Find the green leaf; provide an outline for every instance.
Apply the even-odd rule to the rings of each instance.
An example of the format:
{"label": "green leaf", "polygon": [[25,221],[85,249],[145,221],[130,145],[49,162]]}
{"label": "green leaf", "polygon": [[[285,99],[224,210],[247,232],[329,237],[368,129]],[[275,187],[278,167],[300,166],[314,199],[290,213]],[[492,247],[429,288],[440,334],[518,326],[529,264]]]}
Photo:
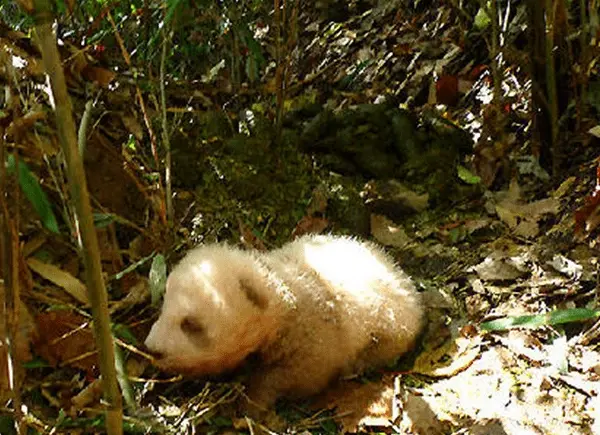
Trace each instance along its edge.
{"label": "green leaf", "polygon": [[177,11],[182,4],[186,6],[187,6],[187,1],[185,0],[171,0],[167,1],[167,12],[165,16],[165,21],[166,23],[170,23],[174,16]]}
{"label": "green leaf", "polygon": [[164,255],[158,254],[153,259],[149,275],[149,281],[152,306],[157,306],[165,290],[167,275],[167,270]]}
{"label": "green leaf", "polygon": [[246,59],[245,70],[246,74],[251,82],[256,81],[259,77],[259,70],[267,63],[262,53],[262,47],[254,38],[251,32],[246,25],[239,27],[238,29],[240,36],[241,43],[247,46],[249,53]]}
{"label": "green leaf", "polygon": [[449,236],[451,244],[455,244],[460,240],[462,233],[460,229],[458,228],[454,228],[449,231]]}
{"label": "green leaf", "polygon": [[575,308],[571,309],[556,310],[545,314],[508,317],[482,323],[481,329],[489,331],[497,331],[510,329],[518,327],[531,328],[538,328],[542,326],[561,324],[588,320],[596,318],[600,316],[600,310],[596,310],[585,308]]}
{"label": "green leaf", "polygon": [[[19,160],[17,174],[20,187],[27,198],[30,201],[45,227],[49,230],[57,234],[59,233],[58,225],[50,203],[45,193],[42,189],[37,179],[22,160]],[[16,162],[13,154],[8,156],[7,168],[9,173],[12,174],[15,172]]]}
{"label": "green leaf", "polygon": [[122,340],[130,344],[138,345],[139,343],[136,337],[132,332],[126,325],[122,324],[114,324],[112,328],[113,334]]}
{"label": "green leaf", "polygon": [[215,416],[215,417],[211,419],[211,424],[222,428],[226,428],[233,427],[233,423],[231,419],[231,418],[223,416]]}
{"label": "green leaf", "polygon": [[1,415],[0,418],[0,433],[3,434],[9,435],[16,434],[15,423],[13,417],[10,415]]}
{"label": "green leaf", "polygon": [[321,422],[321,428],[328,434],[334,434],[339,433],[339,429],[334,421],[330,419]]}
{"label": "green leaf", "polygon": [[483,8],[480,8],[475,17],[474,22],[474,26],[479,30],[483,30],[488,27],[491,23],[491,19]]}
{"label": "green leaf", "polygon": [[115,216],[112,214],[108,213],[95,213],[93,214],[94,226],[97,228],[102,228],[107,226],[110,224],[115,221]]}
{"label": "green leaf", "polygon": [[[23,367],[27,369],[42,368],[50,367],[50,364],[48,363],[44,360],[39,357],[36,357],[30,361],[23,363]],[[4,433],[2,432],[0,431],[0,433]]]}
{"label": "green leaf", "polygon": [[124,276],[129,273],[133,271],[137,268],[145,263],[149,260],[154,256],[154,252],[146,257],[143,258],[132,264],[123,270],[119,272],[111,277],[110,278],[111,282],[113,280],[119,280]]}
{"label": "green leaf", "polygon": [[473,173],[465,167],[461,165],[458,165],[457,170],[457,174],[459,178],[460,179],[464,182],[472,185],[481,183],[481,178]]}

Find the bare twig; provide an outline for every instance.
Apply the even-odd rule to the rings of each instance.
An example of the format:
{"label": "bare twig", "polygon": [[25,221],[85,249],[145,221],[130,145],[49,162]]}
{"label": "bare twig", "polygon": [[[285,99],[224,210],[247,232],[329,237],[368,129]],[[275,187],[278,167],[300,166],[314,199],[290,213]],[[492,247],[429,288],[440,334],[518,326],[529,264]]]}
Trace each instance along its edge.
{"label": "bare twig", "polygon": [[[136,81],[135,86],[137,99],[141,109],[145,125],[149,135],[152,153],[155,161],[155,166],[158,172],[158,187],[161,193],[164,191],[162,181],[162,177],[160,171],[160,160],[158,152],[158,146],[156,136],[153,129],[140,88]],[[107,17],[114,31],[115,37],[120,47],[123,58],[128,66],[131,67],[131,59],[128,53],[110,12],[108,12]],[[167,222],[165,207],[163,207],[158,210],[158,214],[163,223]]]}
{"label": "bare twig", "polygon": [[556,77],[554,52],[555,40],[554,36],[555,32],[555,9],[553,6],[553,0],[546,0],[546,72],[547,92],[549,107],[551,134],[552,166],[553,173],[557,174],[560,159],[557,141],[558,141],[558,101],[556,83]]}
{"label": "bare twig", "polygon": [[165,167],[166,207],[167,219],[169,226],[173,226],[172,182],[171,177],[171,170],[172,160],[169,133],[168,129],[167,110],[165,84],[165,65],[167,53],[168,38],[167,23],[164,23],[162,31],[162,48],[160,68],[160,85],[162,120],[162,134],[163,144],[165,151]]}

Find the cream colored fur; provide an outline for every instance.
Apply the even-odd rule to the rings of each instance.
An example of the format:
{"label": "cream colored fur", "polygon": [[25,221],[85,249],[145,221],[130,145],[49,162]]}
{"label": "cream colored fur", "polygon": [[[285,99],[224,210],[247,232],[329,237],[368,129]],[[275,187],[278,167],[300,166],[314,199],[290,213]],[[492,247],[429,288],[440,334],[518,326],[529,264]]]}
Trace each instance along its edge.
{"label": "cream colored fur", "polygon": [[419,296],[409,278],[375,245],[348,238],[329,236],[304,236],[276,250],[266,253],[244,251],[225,245],[203,246],[190,251],[169,276],[162,312],[146,339],[146,347],[160,355],[156,365],[166,370],[196,375],[221,373],[240,365],[250,353],[258,353],[260,363],[250,379],[250,395],[256,401],[268,405],[281,396],[295,397],[312,395],[322,390],[333,379],[341,375],[350,375],[395,361],[399,356],[411,348],[421,328],[423,315]]}

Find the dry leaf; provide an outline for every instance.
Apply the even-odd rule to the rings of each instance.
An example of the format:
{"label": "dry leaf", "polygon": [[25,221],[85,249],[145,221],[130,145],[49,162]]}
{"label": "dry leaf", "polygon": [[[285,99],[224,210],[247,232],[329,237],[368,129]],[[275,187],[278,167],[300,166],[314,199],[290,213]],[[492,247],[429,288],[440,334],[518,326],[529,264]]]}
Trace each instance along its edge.
{"label": "dry leaf", "polygon": [[504,198],[495,206],[495,210],[499,218],[514,231],[515,235],[526,238],[532,238],[537,236],[539,232],[539,227],[538,223],[545,215],[554,215],[558,213],[560,208],[560,201],[555,198],[547,198],[526,204],[523,204],[519,199],[520,196],[517,184],[512,182],[511,188]]}
{"label": "dry leaf", "polygon": [[514,229],[514,234],[517,236],[529,239],[536,237],[539,233],[539,226],[537,222],[533,220],[522,220]]}
{"label": "dry leaf", "polygon": [[93,375],[97,364],[97,356],[95,350],[95,343],[89,320],[78,314],[65,310],[42,313],[36,317],[38,335],[34,343],[36,352],[50,364],[55,367],[64,364],[87,371],[88,375]]}
{"label": "dry leaf", "polygon": [[553,194],[553,198],[559,199],[560,198],[571,192],[576,181],[576,177],[572,176],[571,176],[561,183],[561,185],[555,190]]}
{"label": "dry leaf", "polygon": [[100,379],[96,379],[87,386],[71,399],[71,403],[76,410],[83,410],[86,408],[98,403],[102,397],[102,383]]}
{"label": "dry leaf", "polygon": [[40,110],[36,112],[30,112],[22,117],[14,119],[10,125],[6,132],[7,135],[13,137],[16,141],[23,136],[27,132],[31,131],[35,123],[41,121],[45,121],[47,117],[46,112]]}
{"label": "dry leaf", "polygon": [[413,210],[416,212],[421,212],[427,209],[429,205],[429,194],[419,194],[415,192],[396,180],[372,180],[365,184],[361,194],[366,204],[372,207],[379,202],[391,202],[404,209]]}
{"label": "dry leaf", "polygon": [[349,382],[340,382],[334,385],[322,395],[318,396],[312,406],[316,410],[335,408],[339,416],[339,421],[343,429],[343,433],[356,433],[360,427],[389,426],[389,420],[393,419],[392,405],[394,393],[394,375],[385,375],[379,380],[374,380],[367,383]]}
{"label": "dry leaf", "polygon": [[74,298],[78,301],[88,306],[88,300],[86,286],[81,281],[70,274],[53,265],[45,263],[34,258],[28,258],[27,263],[32,270],[49,281],[61,287]]}
{"label": "dry leaf", "polygon": [[411,240],[402,227],[397,226],[394,222],[382,215],[371,214],[371,232],[375,239],[380,243],[387,246],[391,246],[399,248],[402,248],[408,245],[411,241]]}
{"label": "dry leaf", "polygon": [[452,75],[441,75],[436,82],[436,102],[439,104],[444,104],[450,106],[455,106],[458,102],[460,98],[459,89],[459,81],[458,76]]}
{"label": "dry leaf", "polygon": [[518,258],[497,258],[487,257],[483,262],[469,269],[469,271],[475,271],[480,279],[488,281],[505,280],[514,280],[527,274],[526,268],[521,265]]}
{"label": "dry leaf", "polygon": [[131,274],[133,279],[134,278],[138,280],[128,289],[127,295],[123,298],[111,304],[110,309],[110,313],[112,314],[118,311],[143,303],[148,300],[150,296],[149,285],[147,277],[142,277],[136,274]]}
{"label": "dry leaf", "polygon": [[30,256],[34,253],[41,247],[45,244],[48,238],[45,234],[40,232],[40,233],[34,236],[27,241],[21,248],[22,256],[26,258]]}
{"label": "dry leaf", "polygon": [[[14,366],[21,372],[17,374],[17,379],[22,380],[22,362],[30,361],[33,357],[31,351],[31,343],[33,338],[35,327],[34,321],[27,308],[22,302],[19,302],[18,323],[17,329],[15,337],[13,360]],[[8,361],[7,349],[4,345],[4,338],[6,335],[4,319],[0,319],[0,336],[3,338],[0,342],[0,400],[4,401],[8,399],[10,393],[8,381],[9,378],[8,373],[9,368]],[[4,300],[4,288],[0,285],[1,299]],[[19,388],[19,384],[15,387]]]}
{"label": "dry leaf", "polygon": [[501,204],[495,206],[495,210],[498,216],[508,227],[512,229],[516,228],[518,221],[518,213],[515,213],[511,208],[505,207]]}
{"label": "dry leaf", "polygon": [[449,433],[448,429],[439,419],[426,401],[421,397],[414,394],[409,394],[404,401],[404,411],[403,426],[412,433],[423,435],[433,435]]}
{"label": "dry leaf", "polygon": [[529,203],[522,206],[522,214],[529,217],[538,219],[543,216],[549,214],[554,215],[558,213],[560,209],[560,201],[555,198],[547,198],[540,200]]}
{"label": "dry leaf", "polygon": [[101,87],[105,88],[116,78],[116,73],[107,69],[90,65],[88,64],[82,69],[81,74],[85,80],[96,83]]}
{"label": "dry leaf", "polygon": [[129,132],[135,136],[135,138],[141,141],[144,135],[144,130],[136,118],[132,116],[123,116],[121,119],[123,123]]}
{"label": "dry leaf", "polygon": [[426,351],[420,354],[415,363],[412,371],[418,373],[434,377],[445,377],[452,376],[468,368],[478,356],[480,352],[481,336],[475,337],[457,337],[456,339],[448,341],[442,346],[429,352]]}

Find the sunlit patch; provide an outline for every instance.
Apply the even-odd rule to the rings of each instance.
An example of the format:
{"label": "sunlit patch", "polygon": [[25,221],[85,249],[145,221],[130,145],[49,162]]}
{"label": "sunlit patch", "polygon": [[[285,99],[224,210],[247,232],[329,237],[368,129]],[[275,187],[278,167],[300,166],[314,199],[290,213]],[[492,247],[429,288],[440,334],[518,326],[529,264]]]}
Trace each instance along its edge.
{"label": "sunlit patch", "polygon": [[[361,255],[363,248],[348,239],[347,243],[341,243],[333,244],[316,242],[304,245],[304,254],[306,263],[322,276],[326,276],[328,280],[337,285],[343,285],[346,291],[354,296],[358,301],[375,297],[375,293],[363,291],[364,289],[373,286],[375,282],[388,275],[388,271],[377,258],[371,255]],[[332,258],[337,259],[332,262]]]}
{"label": "sunlit patch", "polygon": [[27,66],[27,62],[25,59],[15,55],[13,55],[12,58],[12,65],[14,68],[21,69],[26,67]]}
{"label": "sunlit patch", "polygon": [[48,98],[50,106],[54,109],[55,109],[55,105],[54,96],[52,92],[48,77],[47,76],[45,84],[35,84],[34,87],[37,90],[39,90],[46,94]]}
{"label": "sunlit patch", "polygon": [[204,274],[209,276],[212,275],[213,271],[213,265],[208,261],[204,261],[200,263],[199,267],[199,271]]}

